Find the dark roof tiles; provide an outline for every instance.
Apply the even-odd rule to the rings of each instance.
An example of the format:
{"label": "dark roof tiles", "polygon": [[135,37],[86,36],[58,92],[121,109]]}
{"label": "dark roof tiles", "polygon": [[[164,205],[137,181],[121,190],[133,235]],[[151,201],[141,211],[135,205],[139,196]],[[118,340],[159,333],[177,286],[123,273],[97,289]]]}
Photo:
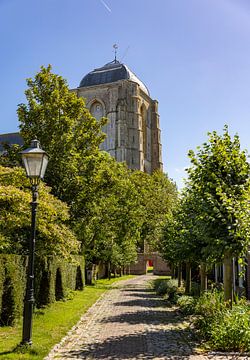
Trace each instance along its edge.
{"label": "dark roof tiles", "polygon": [[149,96],[149,92],[147,88],[143,83],[127,66],[123,64],[116,60],[108,63],[102,67],[94,70],[87,74],[81,81],[79,87],[85,87],[103,84],[115,82],[121,80],[130,80],[138,83],[142,90]]}

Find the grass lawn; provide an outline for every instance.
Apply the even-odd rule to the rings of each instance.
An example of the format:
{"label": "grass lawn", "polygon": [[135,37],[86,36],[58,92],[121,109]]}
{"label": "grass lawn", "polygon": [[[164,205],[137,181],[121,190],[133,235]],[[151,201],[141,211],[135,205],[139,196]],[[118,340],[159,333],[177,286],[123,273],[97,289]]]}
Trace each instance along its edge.
{"label": "grass lawn", "polygon": [[21,320],[15,327],[0,327],[0,359],[13,359],[17,360],[21,359],[25,359],[41,360],[47,355],[52,347],[62,339],[72,326],[74,326],[87,309],[96,302],[99,297],[117,281],[134,277],[132,276],[124,276],[120,278],[113,278],[110,280],[98,280],[95,286],[86,286],[84,291],[76,291],[72,293],[73,295],[71,300],[57,302],[46,308],[42,309],[36,310],[33,317],[33,333],[32,338],[33,346],[22,353],[14,351],[17,345],[20,343],[22,334],[22,324]]}

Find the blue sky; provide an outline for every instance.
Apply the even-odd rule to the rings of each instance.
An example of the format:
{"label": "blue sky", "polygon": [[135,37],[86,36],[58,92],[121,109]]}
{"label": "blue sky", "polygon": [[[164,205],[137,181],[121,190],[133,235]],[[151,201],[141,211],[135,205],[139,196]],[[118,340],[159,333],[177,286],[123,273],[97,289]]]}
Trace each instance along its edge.
{"label": "blue sky", "polygon": [[187,153],[189,149],[194,149],[206,140],[208,131],[222,131],[224,124],[228,124],[231,134],[238,133],[241,140],[242,148],[249,149],[250,117],[250,2],[245,0],[49,0],[0,0],[0,91],[1,97],[0,134],[19,130],[16,112],[17,104],[25,101],[24,92],[26,87],[25,78],[34,76],[42,65],[52,64],[54,72],[66,78],[71,89],[77,87],[82,77],[91,70],[113,60],[113,43],[119,44],[118,59],[127,64],[148,87],[153,98],[158,100],[162,132],[164,170],[180,185],[185,169],[189,164]]}

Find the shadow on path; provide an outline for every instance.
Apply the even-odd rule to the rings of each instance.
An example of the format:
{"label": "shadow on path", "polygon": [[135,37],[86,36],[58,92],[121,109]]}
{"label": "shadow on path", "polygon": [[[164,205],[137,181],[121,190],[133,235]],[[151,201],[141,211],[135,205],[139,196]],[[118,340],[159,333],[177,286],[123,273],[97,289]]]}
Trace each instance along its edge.
{"label": "shadow on path", "polygon": [[127,312],[120,315],[118,315],[106,317],[100,322],[105,323],[117,323],[140,324],[149,324],[147,325],[154,324],[154,325],[161,324],[166,324],[183,322],[183,319],[173,311],[169,311],[165,310],[159,311],[153,310],[155,311],[150,311],[144,310],[146,311],[139,311],[139,310],[135,312]]}
{"label": "shadow on path", "polygon": [[123,292],[132,292],[132,291],[136,293],[153,293],[154,295],[154,291],[151,289],[150,288],[146,289],[142,287],[143,288],[135,288],[134,285],[130,287],[128,286],[126,286],[126,288],[120,290]]}
{"label": "shadow on path", "polygon": [[[153,359],[164,356],[164,359],[188,359],[188,357],[194,353],[192,346],[189,345],[183,346],[183,342],[181,339],[188,336],[186,330],[178,329],[179,330],[159,331],[145,332],[138,334],[120,336],[116,337],[112,337],[101,343],[97,343],[85,346],[85,349],[70,351],[64,354],[64,358],[79,359]],[[182,348],[180,351],[180,342]]]}
{"label": "shadow on path", "polygon": [[132,299],[134,300],[130,300],[119,302],[114,303],[114,306],[118,306],[139,307],[149,307],[151,308],[164,307],[165,304],[164,303],[161,299],[152,299],[150,302],[149,299]]}
{"label": "shadow on path", "polygon": [[141,298],[142,296],[142,298],[146,298],[150,299],[152,298],[159,299],[159,296],[154,293],[150,292],[145,292],[145,290],[143,294],[143,292],[132,292],[135,290],[130,290],[132,291],[123,294],[124,297],[129,297],[127,296],[131,297],[130,296]]}

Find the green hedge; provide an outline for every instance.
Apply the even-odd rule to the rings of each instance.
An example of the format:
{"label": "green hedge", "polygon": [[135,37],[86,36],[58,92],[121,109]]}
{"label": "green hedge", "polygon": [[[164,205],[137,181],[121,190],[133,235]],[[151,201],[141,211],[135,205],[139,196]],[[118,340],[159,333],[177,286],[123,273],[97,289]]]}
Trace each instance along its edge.
{"label": "green hedge", "polygon": [[27,258],[25,257],[14,255],[0,255],[0,325],[13,325],[16,319],[20,317],[22,313],[23,307],[23,301],[25,289],[26,277],[26,272]]}
{"label": "green hedge", "polygon": [[[69,263],[62,259],[54,256],[43,258],[35,258],[35,293],[36,307],[40,307],[48,305],[54,301],[61,300],[67,297],[69,290],[82,290],[85,284],[84,273],[84,258],[81,256],[74,256],[74,262]],[[27,257],[18,255],[0,255],[0,326],[13,325],[17,319],[21,317],[23,309],[23,303],[26,285],[26,279]]]}

